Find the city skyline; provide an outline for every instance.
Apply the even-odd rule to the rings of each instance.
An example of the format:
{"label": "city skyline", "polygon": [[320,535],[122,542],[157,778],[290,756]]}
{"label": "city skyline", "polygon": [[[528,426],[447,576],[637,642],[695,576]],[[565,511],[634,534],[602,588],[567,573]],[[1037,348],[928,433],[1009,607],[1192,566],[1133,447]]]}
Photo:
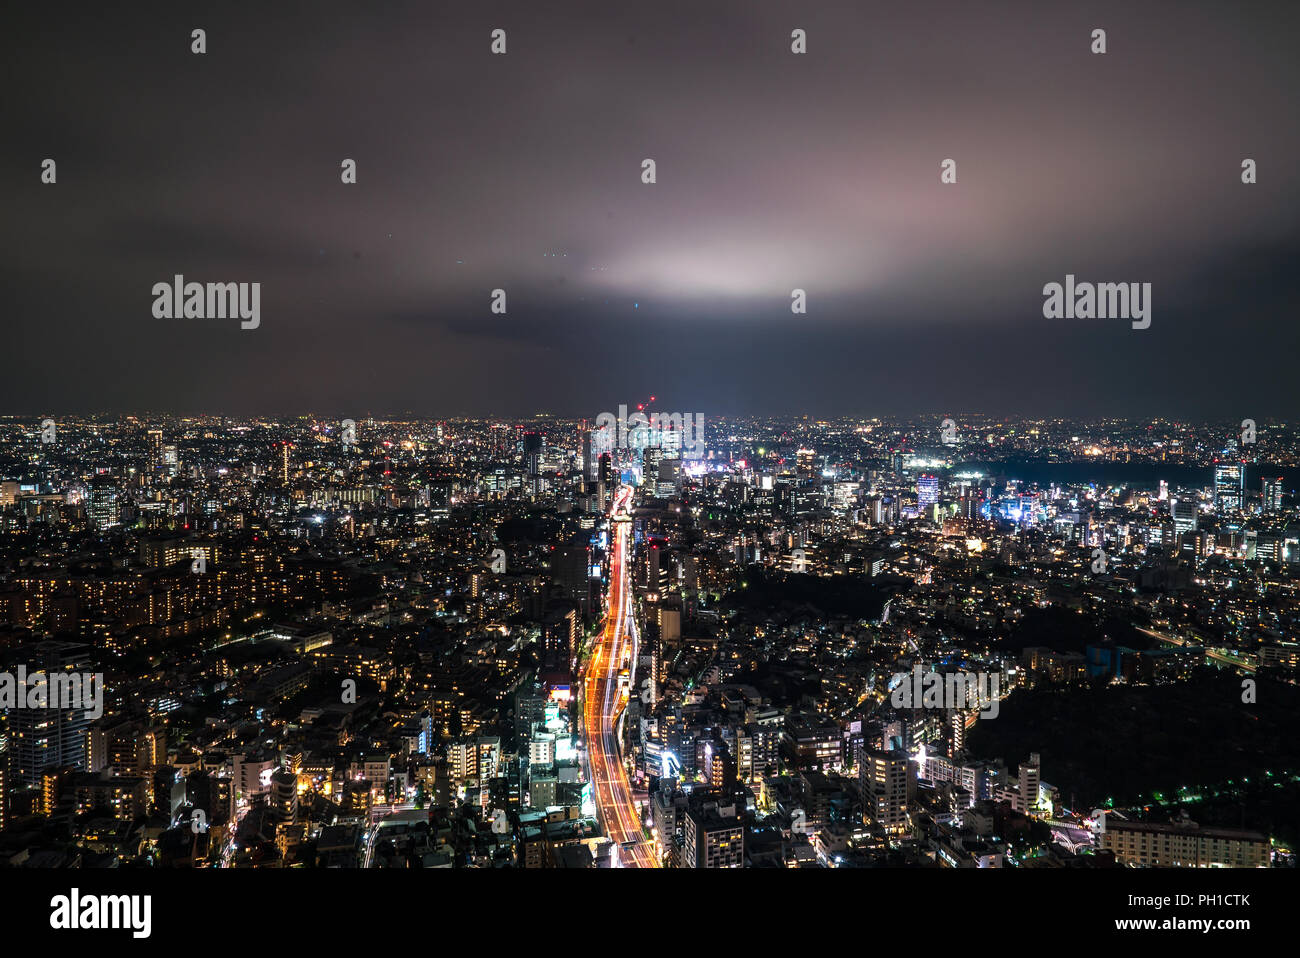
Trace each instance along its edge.
{"label": "city skyline", "polygon": [[[1235,436],[1212,424],[927,421],[927,442],[911,441],[917,422],[735,421],[698,449],[670,430],[601,444],[590,421],[154,419],[30,423],[0,417],[0,859],[40,868],[117,864],[141,868],[940,868],[1293,867],[1297,618],[1293,584],[1300,566],[1300,429],[1250,422]],[[962,447],[990,456],[988,470],[962,468]],[[1219,752],[1192,747],[1207,734],[1241,747]],[[1141,759],[1117,761],[1117,737]]]}
{"label": "city skyline", "polygon": [[[1293,2],[958,0],[655,0],[651,4],[326,0],[76,7],[55,2],[14,10],[1,32],[0,271],[6,360],[0,382],[0,865],[17,939],[68,932],[301,949],[414,934],[439,942],[481,915],[494,939],[530,944],[559,917],[558,947],[690,949],[719,937],[718,888],[768,891],[785,923],[833,948],[1031,947],[1156,931],[1207,934],[1220,949],[1281,921],[1285,875],[1300,865],[1300,331],[1300,123],[1300,6]],[[745,870],[876,873],[788,877],[810,894],[789,901]],[[562,872],[647,869],[642,886]],[[935,911],[973,918],[934,934],[921,918]],[[583,892],[539,907],[533,888]],[[860,922],[862,891],[886,888]]]}

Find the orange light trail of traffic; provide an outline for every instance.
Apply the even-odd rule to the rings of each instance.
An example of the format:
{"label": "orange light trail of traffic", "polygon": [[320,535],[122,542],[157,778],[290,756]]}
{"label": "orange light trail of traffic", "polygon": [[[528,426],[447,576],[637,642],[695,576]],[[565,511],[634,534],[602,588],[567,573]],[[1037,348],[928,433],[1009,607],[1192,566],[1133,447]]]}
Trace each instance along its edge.
{"label": "orange light trail of traffic", "polygon": [[[629,522],[614,521],[612,533],[608,613],[600,638],[590,658],[583,681],[583,720],[589,767],[599,816],[607,834],[619,847],[620,863],[630,867],[660,867],[653,843],[645,841],[640,815],[634,803],[626,769],[622,761],[617,732],[618,721],[627,703],[628,690],[620,687],[618,677],[626,657],[629,676],[633,667],[628,583],[625,568]],[[616,494],[613,516],[626,507],[632,489],[625,487]]]}

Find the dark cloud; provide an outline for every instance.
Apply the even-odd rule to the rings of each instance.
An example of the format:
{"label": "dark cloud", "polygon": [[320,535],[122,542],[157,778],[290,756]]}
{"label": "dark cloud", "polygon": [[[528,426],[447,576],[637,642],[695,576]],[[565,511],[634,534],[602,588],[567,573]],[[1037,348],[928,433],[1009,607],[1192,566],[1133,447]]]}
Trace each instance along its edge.
{"label": "dark cloud", "polygon": [[[700,412],[931,412],[957,408],[1023,412],[1289,415],[1300,410],[1290,380],[1297,231],[1295,6],[1101,3],[1082,8],[1032,3],[921,2],[894,6],[749,1],[712,4],[477,4],[450,11],[425,4],[165,5],[74,12],[57,3],[30,7],[4,31],[3,262],[7,342],[19,358],[0,381],[4,411],[164,408],[241,412],[587,412],[655,391]],[[150,287],[178,272],[190,279],[263,283],[262,328],[248,332],[213,321],[153,320]],[[1070,273],[1087,280],[1152,282],[1153,326],[1043,320],[1041,287]],[[1243,156],[1259,161],[1259,184],[1244,187],[1237,173]],[[37,182],[43,157],[59,160],[58,186]],[[487,52],[493,27],[509,31],[506,57]],[[808,290],[809,314],[789,313],[790,289]],[[808,55],[788,52],[792,28],[808,30]],[[193,27],[208,30],[208,54],[188,53]],[[358,160],[358,185],[338,182],[343,158]],[[939,162],[957,159],[958,184],[940,185]],[[1092,28],[1108,30],[1108,54],[1089,53]],[[492,289],[507,289],[509,313],[489,312]],[[640,183],[642,158],[657,160],[658,183]]]}

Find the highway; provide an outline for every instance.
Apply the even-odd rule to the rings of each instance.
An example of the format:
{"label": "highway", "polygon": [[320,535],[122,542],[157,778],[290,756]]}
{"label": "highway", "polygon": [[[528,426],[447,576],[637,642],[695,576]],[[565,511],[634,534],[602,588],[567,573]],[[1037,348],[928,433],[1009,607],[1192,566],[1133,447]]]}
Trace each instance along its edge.
{"label": "highway", "polygon": [[[660,867],[653,842],[646,839],[621,754],[617,728],[628,699],[635,668],[635,624],[632,617],[630,580],[626,570],[630,524],[625,514],[632,490],[624,485],[616,492],[611,524],[610,575],[607,618],[583,676],[583,732],[588,758],[588,772],[593,785],[599,818],[608,837],[619,846],[616,862],[623,867]],[[619,673],[626,668],[628,676],[620,685]]]}
{"label": "highway", "polygon": [[[1248,672],[1257,672],[1257,665],[1249,660],[1233,654],[1231,650],[1211,648],[1207,647],[1205,653],[1208,660],[1242,669]],[[1137,631],[1147,634],[1165,643],[1177,646],[1185,646],[1189,644],[1185,640],[1170,636],[1145,628],[1137,627]]]}

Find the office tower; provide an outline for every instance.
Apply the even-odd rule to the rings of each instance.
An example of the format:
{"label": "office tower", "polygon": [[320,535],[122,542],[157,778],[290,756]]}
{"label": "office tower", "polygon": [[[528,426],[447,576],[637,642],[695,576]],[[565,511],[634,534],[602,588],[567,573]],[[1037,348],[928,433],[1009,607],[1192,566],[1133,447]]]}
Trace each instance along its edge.
{"label": "office tower", "polygon": [[[689,422],[681,424],[677,423],[675,417],[669,417],[669,422],[660,424],[657,439],[657,443],[666,458],[680,458],[685,439],[685,428],[689,427]],[[690,419],[689,414],[685,419]]]}
{"label": "office tower", "polygon": [[557,607],[548,612],[543,622],[542,639],[542,664],[544,668],[566,670],[570,668],[579,636],[579,620],[576,609],[572,607]]}
{"label": "office tower", "polygon": [[585,616],[589,609],[590,601],[589,588],[591,559],[589,543],[573,543],[556,547],[550,556],[551,574],[552,582],[559,587],[563,598],[577,603]]}
{"label": "office tower", "polygon": [[658,480],[656,492],[659,497],[671,496],[676,490],[680,472],[681,459],[666,458],[658,463]]}
{"label": "office tower", "polygon": [[686,595],[690,595],[699,591],[699,572],[698,559],[694,556],[688,554],[681,557],[679,568],[682,592]]}
{"label": "office tower", "polygon": [[604,512],[608,505],[608,496],[611,488],[612,474],[612,459],[610,453],[606,452],[601,454],[599,459],[597,488],[598,510]]}
{"label": "office tower", "polygon": [[530,492],[535,495],[540,494],[542,487],[541,473],[543,469],[544,451],[544,441],[542,433],[532,432],[523,433],[522,442],[522,455]]}
{"label": "office tower", "polygon": [[286,441],[281,443],[281,480],[286,486],[289,482],[290,456],[291,443]]}
{"label": "office tower", "polygon": [[148,474],[156,479],[163,467],[163,433],[161,429],[150,429],[147,433],[148,467]]}
{"label": "office tower", "polygon": [[543,437],[541,433],[533,432],[528,432],[523,434],[523,455],[526,463],[532,468],[532,464],[541,458],[543,446]]}
{"label": "office tower", "polygon": [[1171,499],[1170,504],[1171,515],[1173,519],[1175,534],[1178,535],[1194,531],[1198,528],[1197,502],[1193,499],[1184,497]]}
{"label": "office tower", "polygon": [[1264,478],[1262,482],[1262,510],[1266,513],[1276,513],[1281,511],[1282,491],[1282,477]]}
{"label": "office tower", "polygon": [[93,482],[87,507],[87,515],[90,526],[96,532],[104,531],[119,524],[118,493],[109,476],[99,476]]}
{"label": "office tower", "polygon": [[661,551],[656,543],[651,545],[647,552],[647,569],[646,588],[651,592],[656,593],[660,592],[661,578]]}
{"label": "office tower", "polygon": [[582,474],[585,485],[596,478],[596,464],[593,459],[593,442],[592,431],[585,428],[582,432]]}
{"label": "office tower", "polygon": [[1167,501],[1169,497],[1168,483],[1165,479],[1159,481],[1158,501]]}
{"label": "office tower", "polygon": [[906,754],[896,751],[885,751],[864,747],[859,754],[858,760],[860,781],[865,803],[875,822],[889,832],[902,832],[907,826],[907,782],[908,766]]}
{"label": "office tower", "polygon": [[1281,535],[1261,532],[1255,534],[1254,557],[1263,560],[1278,562],[1285,561],[1285,537]]}
{"label": "office tower", "polygon": [[652,491],[657,488],[660,464],[663,458],[663,451],[658,445],[645,449],[643,459],[643,482]]}
{"label": "office tower", "polygon": [[922,513],[929,507],[937,503],[938,499],[939,481],[937,477],[932,475],[923,475],[917,478],[918,507]]}
{"label": "office tower", "polygon": [[1245,476],[1245,465],[1241,462],[1215,464],[1214,473],[1214,507],[1217,512],[1240,511],[1244,506]]}

